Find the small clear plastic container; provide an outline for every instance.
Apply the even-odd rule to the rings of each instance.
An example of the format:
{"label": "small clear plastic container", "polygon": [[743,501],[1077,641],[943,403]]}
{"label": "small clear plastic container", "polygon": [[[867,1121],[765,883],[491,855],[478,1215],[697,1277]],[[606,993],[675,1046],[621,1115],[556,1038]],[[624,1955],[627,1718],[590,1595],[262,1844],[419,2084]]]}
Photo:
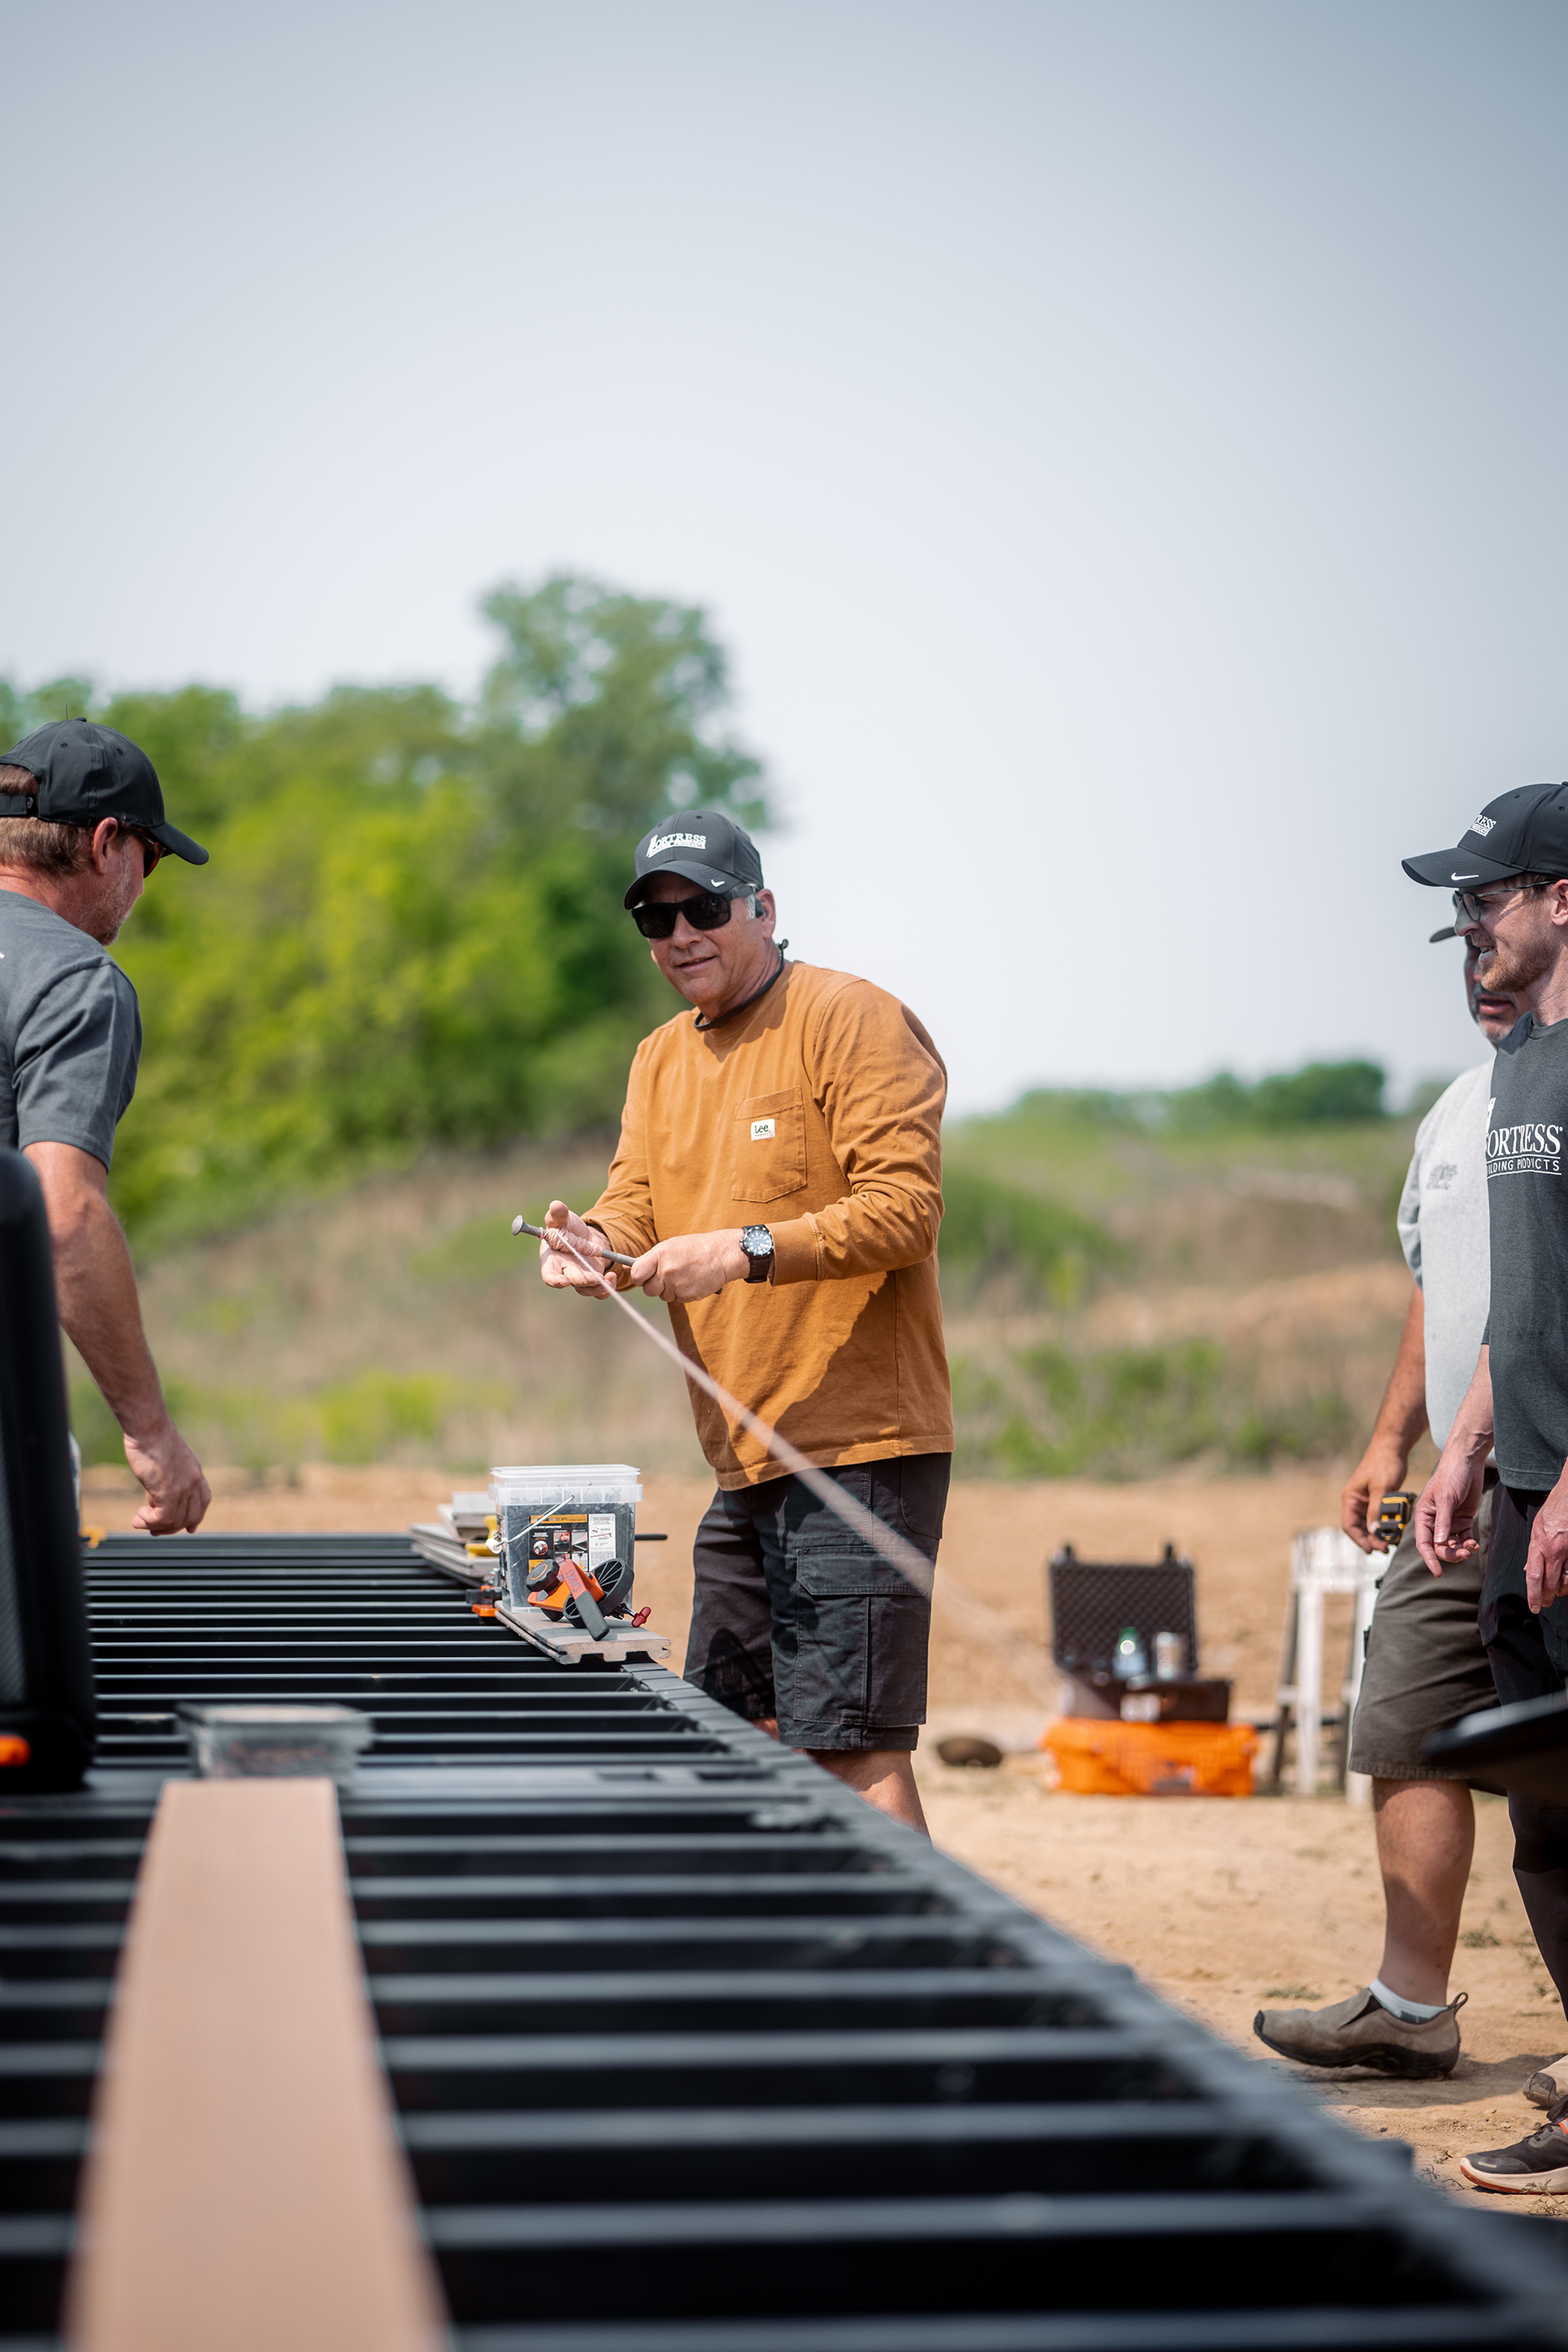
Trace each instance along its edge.
{"label": "small clear plastic container", "polygon": [[623,1463],[499,1466],[490,1471],[489,1496],[502,1543],[501,1566],[508,1606],[526,1606],[529,1561],[535,1525],[546,1520],[553,1530],[552,1546],[569,1542],[573,1557],[595,1572],[618,1560],[626,1573],[617,1606],[629,1606],[637,1511],[643,1489],[639,1469]]}
{"label": "small clear plastic container", "polygon": [[493,1466],[489,1476],[491,1508],[499,1509],[505,1502],[572,1503],[605,1507],[626,1503],[635,1507],[641,1498],[642,1484],[639,1468],[623,1464],[569,1465]]}
{"label": "small clear plastic container", "polygon": [[279,1705],[187,1705],[179,1709],[197,1774],[203,1778],[279,1777],[328,1777],[343,1791],[352,1786],[357,1756],[374,1736],[371,1717],[353,1707]]}

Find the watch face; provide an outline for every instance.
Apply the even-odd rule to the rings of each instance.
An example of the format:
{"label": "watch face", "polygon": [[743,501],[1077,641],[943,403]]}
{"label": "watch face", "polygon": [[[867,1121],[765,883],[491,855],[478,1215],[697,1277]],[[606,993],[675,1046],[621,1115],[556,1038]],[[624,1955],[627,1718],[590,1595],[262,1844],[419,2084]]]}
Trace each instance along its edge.
{"label": "watch face", "polygon": [[766,1226],[752,1225],[743,1229],[742,1236],[742,1248],[749,1255],[772,1255],[773,1246],[772,1234]]}

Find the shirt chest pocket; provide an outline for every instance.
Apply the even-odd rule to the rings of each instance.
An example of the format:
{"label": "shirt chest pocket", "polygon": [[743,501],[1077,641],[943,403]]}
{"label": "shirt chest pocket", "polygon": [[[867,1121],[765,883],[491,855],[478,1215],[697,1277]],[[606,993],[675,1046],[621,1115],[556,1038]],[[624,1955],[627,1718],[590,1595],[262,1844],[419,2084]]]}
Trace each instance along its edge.
{"label": "shirt chest pocket", "polygon": [[807,1178],[806,1147],[801,1095],[798,1087],[742,1101],[735,1115],[732,1134],[731,1199],[743,1202],[766,1202],[781,1199],[805,1189]]}

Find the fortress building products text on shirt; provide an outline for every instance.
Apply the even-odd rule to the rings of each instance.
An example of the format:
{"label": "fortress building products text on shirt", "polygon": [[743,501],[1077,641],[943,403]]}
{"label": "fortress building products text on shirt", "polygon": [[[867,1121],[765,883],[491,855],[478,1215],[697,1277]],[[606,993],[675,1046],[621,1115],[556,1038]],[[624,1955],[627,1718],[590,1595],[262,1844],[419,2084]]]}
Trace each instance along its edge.
{"label": "fortress building products text on shirt", "polygon": [[1487,1140],[1487,1171],[1489,1177],[1536,1173],[1554,1176],[1561,1174],[1562,1125],[1558,1123],[1527,1123],[1505,1127],[1489,1127]]}

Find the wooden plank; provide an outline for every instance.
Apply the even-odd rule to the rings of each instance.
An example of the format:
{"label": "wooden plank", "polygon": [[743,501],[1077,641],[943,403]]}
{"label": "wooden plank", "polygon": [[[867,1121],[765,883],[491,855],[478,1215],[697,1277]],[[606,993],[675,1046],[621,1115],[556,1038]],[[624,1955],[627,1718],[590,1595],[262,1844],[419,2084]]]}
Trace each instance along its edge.
{"label": "wooden plank", "polygon": [[110,2021],[83,2199],[81,2248],[68,2293],[68,2340],[81,2352],[435,2352],[447,2339],[434,2270],[417,2235],[410,2181],[395,2138],[353,1934],[334,1789],[325,1779],[168,1782],[159,1806],[137,1887]]}

